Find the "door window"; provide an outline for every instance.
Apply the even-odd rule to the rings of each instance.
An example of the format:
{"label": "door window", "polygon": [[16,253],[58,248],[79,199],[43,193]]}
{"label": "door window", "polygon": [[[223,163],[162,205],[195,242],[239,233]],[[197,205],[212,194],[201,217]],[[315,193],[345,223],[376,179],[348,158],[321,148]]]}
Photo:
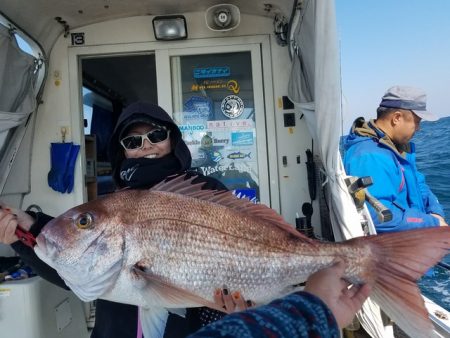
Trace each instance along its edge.
{"label": "door window", "polygon": [[171,63],[173,106],[174,119],[182,132],[183,138],[191,151],[193,168],[202,174],[219,179],[227,188],[256,201],[260,199],[256,126],[255,101],[254,95],[251,51],[195,55],[172,56]]}

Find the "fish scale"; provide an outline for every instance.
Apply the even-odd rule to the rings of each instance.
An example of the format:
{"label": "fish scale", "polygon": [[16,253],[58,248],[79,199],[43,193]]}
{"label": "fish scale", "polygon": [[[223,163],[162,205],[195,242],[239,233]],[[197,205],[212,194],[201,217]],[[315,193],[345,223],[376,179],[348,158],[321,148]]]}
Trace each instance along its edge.
{"label": "fish scale", "polygon": [[[322,267],[330,265],[334,259],[333,255],[327,255],[325,259],[317,260],[318,254],[313,246],[298,242],[297,238],[267,222],[253,219],[224,206],[215,205],[190,197],[167,192],[145,192],[129,191],[123,193],[123,197],[113,203],[107,203],[115,209],[121,209],[132,201],[137,210],[143,210],[132,215],[128,213],[117,217],[117,221],[124,223],[139,224],[131,229],[136,241],[140,239],[147,244],[142,253],[155,259],[154,265],[147,271],[159,276],[164,280],[184,288],[192,284],[202,297],[211,300],[214,289],[225,284],[231,288],[240,290],[258,303],[276,296],[289,285],[303,282],[310,273]],[[186,278],[186,274],[178,275],[180,264],[191,272],[191,278]],[[197,264],[195,269],[190,263],[206,257],[211,258],[202,264]],[[307,255],[305,248],[312,251],[309,255],[311,263],[304,260]],[[236,266],[234,262],[241,262],[241,266]],[[211,257],[210,252],[218,253]],[[305,262],[308,268],[304,269]],[[107,209],[106,202],[103,207]]]}
{"label": "fish scale", "polygon": [[[255,246],[255,241],[252,242],[253,250],[249,250],[245,242],[236,242],[230,239],[229,243],[223,244],[221,237],[211,236],[211,227],[205,227],[190,223],[186,225],[180,221],[159,221],[152,224],[149,237],[164,239],[164,241],[155,241],[150,250],[150,255],[156,255],[158,260],[155,264],[157,268],[151,268],[150,272],[161,276],[165,276],[166,280],[182,287],[188,287],[192,284],[195,290],[200,292],[203,297],[212,299],[214,288],[210,285],[222,286],[225,279],[228,287],[241,290],[247,294],[253,295],[255,300],[259,301],[261,297],[251,290],[257,283],[266,290],[268,285],[274,290],[277,290],[271,286],[281,276],[286,276],[283,288],[290,284],[294,280],[300,283],[308,275],[292,268],[295,263],[289,263],[298,259],[298,254],[287,256],[284,250],[276,249],[271,255],[261,256],[264,251],[264,246]],[[255,266],[267,266],[267,271],[256,272]],[[191,270],[191,279],[187,278],[180,270]],[[205,262],[204,258],[212,252],[218,253],[211,259]],[[183,237],[178,230],[180,226],[184,226]],[[157,210],[155,219],[160,219],[161,215]],[[193,207],[190,212],[193,214],[198,211]],[[195,264],[202,259],[204,264]],[[242,262],[241,267],[233,262]],[[207,222],[212,221],[206,218],[202,221]],[[227,276],[238,276],[239,278],[231,278]],[[330,257],[328,265],[334,258]],[[248,271],[243,275],[241,271]],[[281,258],[280,254],[286,257]],[[187,217],[183,219],[191,219]]]}

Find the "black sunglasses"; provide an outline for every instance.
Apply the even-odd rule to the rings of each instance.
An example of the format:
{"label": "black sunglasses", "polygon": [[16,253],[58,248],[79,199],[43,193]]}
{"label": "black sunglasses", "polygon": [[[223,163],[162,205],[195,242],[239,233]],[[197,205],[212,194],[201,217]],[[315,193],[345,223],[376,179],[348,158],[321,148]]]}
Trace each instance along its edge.
{"label": "black sunglasses", "polygon": [[120,142],[123,147],[127,150],[132,150],[139,149],[143,147],[144,141],[146,139],[152,144],[160,143],[168,139],[170,132],[171,131],[166,129],[160,128],[162,129],[156,129],[152,130],[145,134],[141,135],[132,135],[124,137]]}

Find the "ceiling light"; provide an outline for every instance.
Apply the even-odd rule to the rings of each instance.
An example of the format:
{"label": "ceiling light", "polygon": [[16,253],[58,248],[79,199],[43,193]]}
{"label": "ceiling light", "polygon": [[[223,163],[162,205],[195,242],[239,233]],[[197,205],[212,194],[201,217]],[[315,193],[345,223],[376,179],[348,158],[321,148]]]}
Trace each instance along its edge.
{"label": "ceiling light", "polygon": [[152,20],[155,37],[158,40],[163,40],[167,41],[174,40],[187,39],[187,30],[185,17],[180,15],[176,16],[157,16]]}

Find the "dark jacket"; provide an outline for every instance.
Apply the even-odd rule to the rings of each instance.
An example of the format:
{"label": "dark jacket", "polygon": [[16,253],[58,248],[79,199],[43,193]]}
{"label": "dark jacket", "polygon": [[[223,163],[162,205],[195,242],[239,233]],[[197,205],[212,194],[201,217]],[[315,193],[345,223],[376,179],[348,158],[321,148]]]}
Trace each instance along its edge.
{"label": "dark jacket", "polygon": [[[115,129],[110,140],[109,152],[114,181],[120,187],[124,187],[125,183],[120,180],[119,173],[120,166],[124,158],[124,152],[119,142],[121,135],[133,122],[143,122],[154,121],[169,128],[172,147],[172,151],[179,163],[173,169],[172,175],[180,175],[185,174],[189,177],[195,175],[199,175],[192,183],[206,182],[202,189],[226,190],[225,186],[217,180],[188,171],[191,165],[191,153],[182,138],[181,132],[167,113],[160,107],[149,103],[139,102],[130,105],[123,112],[119,118]],[[121,304],[99,299],[96,303],[95,325],[90,338],[136,338],[137,330],[138,309],[135,305]],[[64,288],[68,288],[55,270],[44,263],[36,256],[33,250],[19,242],[13,243],[12,247],[21,257],[23,261],[31,267],[38,275],[52,283]],[[200,325],[198,318],[198,310],[187,309],[187,320],[177,315],[170,315],[166,327],[165,337],[170,338],[184,337],[198,329]],[[31,227],[31,232],[37,237],[44,225],[53,218],[42,213],[33,214],[37,222]]]}

